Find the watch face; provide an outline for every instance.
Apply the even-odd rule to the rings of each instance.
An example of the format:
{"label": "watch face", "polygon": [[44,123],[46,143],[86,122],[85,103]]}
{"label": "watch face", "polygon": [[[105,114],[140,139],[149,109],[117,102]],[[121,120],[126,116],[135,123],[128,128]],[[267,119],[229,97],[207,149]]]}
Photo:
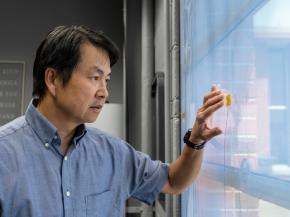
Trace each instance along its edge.
{"label": "watch face", "polygon": [[183,140],[185,144],[186,142],[186,145],[189,141],[189,139],[191,131],[189,129],[185,134]]}

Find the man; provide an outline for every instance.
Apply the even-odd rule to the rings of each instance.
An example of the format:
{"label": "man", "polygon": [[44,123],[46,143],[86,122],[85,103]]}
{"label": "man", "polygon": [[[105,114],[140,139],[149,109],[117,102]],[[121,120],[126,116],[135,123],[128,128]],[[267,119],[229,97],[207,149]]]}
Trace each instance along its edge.
{"label": "man", "polygon": [[111,68],[118,59],[118,50],[112,41],[103,34],[80,26],[65,27],[61,26],[51,31],[42,42],[37,50],[33,72],[34,85],[33,90],[34,98],[29,105],[25,115],[1,127],[0,132],[0,204],[1,216],[8,217],[59,217],[66,216],[71,217],[94,216],[111,217],[122,216],[126,199],[133,197],[150,204],[159,192],[178,194],[187,188],[198,174],[202,159],[202,148],[204,142],[221,133],[221,129],[215,128],[211,129],[206,123],[211,114],[223,105],[223,94],[214,87],[204,99],[204,104],[200,109],[191,132],[187,133],[186,140],[188,144],[184,149],[180,157],[169,165],[157,161],[153,161],[146,155],[135,150],[128,144],[121,140],[110,136],[96,129],[85,127],[84,122],[94,122],[98,116],[108,96],[107,84],[111,76]]}

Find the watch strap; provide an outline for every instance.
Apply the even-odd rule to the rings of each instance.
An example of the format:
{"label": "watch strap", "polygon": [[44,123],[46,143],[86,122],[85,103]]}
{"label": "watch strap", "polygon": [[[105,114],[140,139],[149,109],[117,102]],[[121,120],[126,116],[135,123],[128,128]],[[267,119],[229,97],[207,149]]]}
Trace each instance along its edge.
{"label": "watch strap", "polygon": [[204,143],[198,144],[193,143],[189,140],[191,133],[191,129],[189,129],[186,133],[183,139],[184,143],[189,147],[193,149],[198,150],[203,149],[206,143],[206,141],[202,142]]}

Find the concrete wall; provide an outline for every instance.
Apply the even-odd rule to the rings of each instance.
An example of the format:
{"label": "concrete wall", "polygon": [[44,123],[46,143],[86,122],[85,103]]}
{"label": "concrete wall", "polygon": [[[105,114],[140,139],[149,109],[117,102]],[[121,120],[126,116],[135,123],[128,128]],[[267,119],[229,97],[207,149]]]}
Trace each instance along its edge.
{"label": "concrete wall", "polygon": [[[0,10],[0,60],[26,61],[26,71],[24,101],[25,109],[31,99],[32,89],[32,71],[35,52],[39,44],[47,32],[58,25],[83,25],[103,31],[116,42],[120,49],[122,54],[122,49],[124,37],[123,14],[123,1],[115,0],[108,0],[104,1],[98,0],[91,0],[81,1],[69,0],[55,1],[57,0],[43,1],[30,0],[24,1],[9,0],[1,1]],[[110,94],[109,101],[115,103],[123,103],[123,66],[122,57],[113,68],[113,72],[111,81],[109,85]]]}

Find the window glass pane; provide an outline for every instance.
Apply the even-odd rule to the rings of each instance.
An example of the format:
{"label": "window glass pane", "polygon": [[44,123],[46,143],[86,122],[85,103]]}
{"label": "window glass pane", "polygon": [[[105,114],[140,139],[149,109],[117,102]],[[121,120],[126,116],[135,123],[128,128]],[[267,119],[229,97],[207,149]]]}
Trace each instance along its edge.
{"label": "window glass pane", "polygon": [[181,130],[183,134],[192,125],[196,111],[202,103],[203,97],[210,89],[211,84],[216,84],[232,97],[232,105],[228,108],[224,106],[213,118],[213,124],[222,128],[224,133],[209,142],[206,147],[204,161],[201,173],[197,181],[182,197],[182,216],[191,217],[229,217],[233,216],[280,217],[290,217],[290,149],[289,141],[290,137],[290,89],[290,1],[286,0],[253,1],[235,0],[231,1],[199,0],[181,0],[181,108],[184,113]]}

